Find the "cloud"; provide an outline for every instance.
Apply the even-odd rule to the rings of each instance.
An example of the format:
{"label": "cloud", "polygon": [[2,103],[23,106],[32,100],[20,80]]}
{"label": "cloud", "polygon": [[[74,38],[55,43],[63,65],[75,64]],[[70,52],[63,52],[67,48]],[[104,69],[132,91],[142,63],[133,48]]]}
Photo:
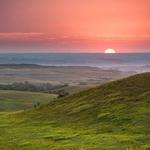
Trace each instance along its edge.
{"label": "cloud", "polygon": [[27,33],[16,32],[12,33],[0,33],[0,52],[2,51],[14,49],[17,51],[26,50],[36,50],[43,51],[41,50],[52,51],[60,51],[58,50],[66,51],[66,50],[75,52],[79,50],[81,51],[90,52],[100,52],[109,47],[113,48],[121,52],[133,51],[133,50],[142,52],[143,50],[148,51],[149,51],[150,43],[150,38],[148,37],[137,38],[137,37],[126,37],[109,38],[107,37],[103,38],[99,37],[95,38],[79,37],[72,37],[65,35],[57,37],[58,36],[52,36],[49,34],[39,33],[33,32]]}
{"label": "cloud", "polygon": [[35,32],[31,33],[23,33],[19,32],[21,33],[17,32],[13,32],[15,33],[0,33],[0,40],[13,40],[18,39],[16,40],[23,39],[30,39],[34,38],[32,39],[36,38],[40,38],[44,35],[41,33],[33,33]]}

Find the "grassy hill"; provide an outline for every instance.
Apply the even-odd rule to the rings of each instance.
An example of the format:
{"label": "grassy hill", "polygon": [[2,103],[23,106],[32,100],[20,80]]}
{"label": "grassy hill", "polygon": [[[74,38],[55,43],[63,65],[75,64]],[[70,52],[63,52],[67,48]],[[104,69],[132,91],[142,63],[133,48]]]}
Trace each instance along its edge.
{"label": "grassy hill", "polygon": [[25,92],[13,91],[5,90],[7,91],[0,90],[0,109],[1,113],[3,111],[12,111],[21,110],[29,108],[32,108],[35,104],[40,103],[40,104],[44,104],[48,103],[55,98],[56,98],[56,95],[52,94],[39,93],[29,92]]}
{"label": "grassy hill", "polygon": [[64,98],[53,101],[46,105],[31,110],[13,113],[0,113],[0,149],[7,150],[78,150],[142,150],[146,149],[149,150],[150,144],[150,79],[150,73],[144,73],[121,80],[116,81],[99,86]]}

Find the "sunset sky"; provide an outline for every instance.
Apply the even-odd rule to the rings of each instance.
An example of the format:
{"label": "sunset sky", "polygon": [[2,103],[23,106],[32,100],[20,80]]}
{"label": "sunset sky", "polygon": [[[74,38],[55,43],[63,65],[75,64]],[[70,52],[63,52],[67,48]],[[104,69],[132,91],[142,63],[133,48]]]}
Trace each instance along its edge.
{"label": "sunset sky", "polygon": [[117,50],[117,52],[150,52],[150,0],[0,0],[0,52],[103,52],[107,48],[112,48]]}

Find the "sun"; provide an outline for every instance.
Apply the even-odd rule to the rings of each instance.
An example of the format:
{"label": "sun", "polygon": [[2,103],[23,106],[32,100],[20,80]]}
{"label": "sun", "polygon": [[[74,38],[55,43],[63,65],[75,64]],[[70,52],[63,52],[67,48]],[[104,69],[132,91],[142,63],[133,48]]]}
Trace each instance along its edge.
{"label": "sun", "polygon": [[104,53],[107,54],[112,54],[116,53],[116,50],[109,48],[105,50]]}

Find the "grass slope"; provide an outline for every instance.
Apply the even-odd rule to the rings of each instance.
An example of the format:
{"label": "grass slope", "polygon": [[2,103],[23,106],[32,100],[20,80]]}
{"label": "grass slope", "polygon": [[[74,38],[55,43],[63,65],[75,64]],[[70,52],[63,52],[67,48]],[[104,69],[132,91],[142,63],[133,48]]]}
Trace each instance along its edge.
{"label": "grass slope", "polygon": [[33,107],[35,104],[39,103],[44,104],[48,103],[53,99],[57,96],[56,95],[50,94],[41,93],[27,92],[12,91],[6,90],[7,91],[0,90],[0,111],[13,111],[20,110]]}
{"label": "grass slope", "polygon": [[146,74],[141,74],[121,80],[116,81],[91,89],[54,101],[45,106],[41,106],[40,108],[22,112],[20,113],[0,113],[0,149],[7,150],[72,150],[119,150],[136,149],[136,147],[142,147],[141,150],[145,147],[150,147],[150,98],[150,73],[144,73]]}

